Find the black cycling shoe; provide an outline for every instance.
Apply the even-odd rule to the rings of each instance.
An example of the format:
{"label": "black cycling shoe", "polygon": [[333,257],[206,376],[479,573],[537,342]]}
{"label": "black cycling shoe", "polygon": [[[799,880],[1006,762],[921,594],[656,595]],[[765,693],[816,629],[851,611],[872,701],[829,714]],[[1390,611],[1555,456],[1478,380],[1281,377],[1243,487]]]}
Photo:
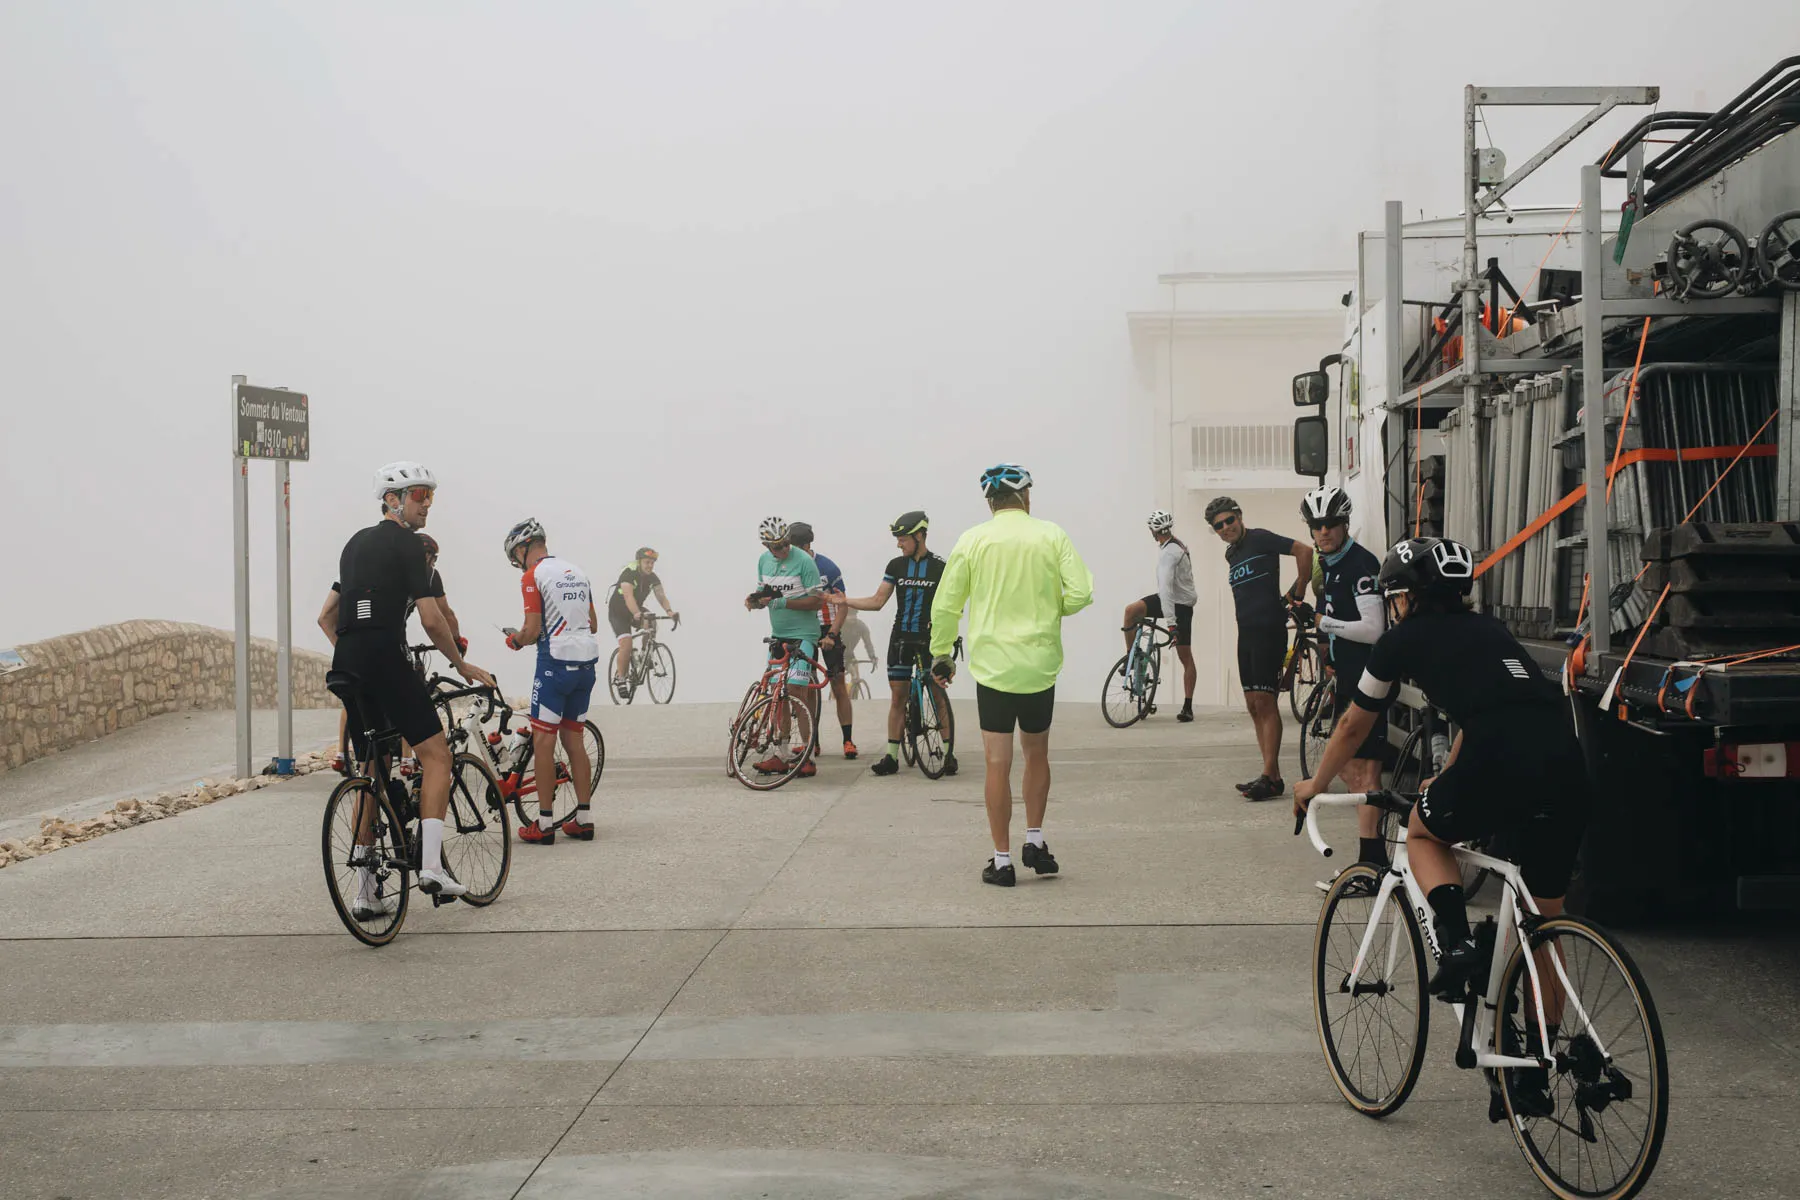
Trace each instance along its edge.
{"label": "black cycling shoe", "polygon": [[1016,883],[1016,874],[1015,869],[1011,863],[1001,868],[997,868],[991,858],[982,871],[982,883],[1004,887],[1013,887]]}
{"label": "black cycling shoe", "polygon": [[1033,869],[1040,875],[1055,874],[1059,871],[1059,865],[1048,849],[1047,843],[1041,846],[1027,842],[1021,851],[1020,860],[1024,865]]}
{"label": "black cycling shoe", "polygon": [[1262,801],[1272,799],[1282,795],[1285,790],[1284,782],[1277,779],[1271,779],[1265,775],[1260,777],[1242,792],[1246,799],[1252,801]]}
{"label": "black cycling shoe", "polygon": [[946,756],[942,776],[947,777],[957,775],[959,768],[959,764],[953,753]]}
{"label": "black cycling shoe", "polygon": [[1252,780],[1234,785],[1236,789],[1242,794],[1247,793],[1258,785],[1265,777],[1260,775]]}
{"label": "black cycling shoe", "polygon": [[872,774],[879,776],[889,776],[899,773],[900,765],[897,759],[890,755],[885,755],[871,766],[870,770]]}
{"label": "black cycling shoe", "polygon": [[1191,707],[1184,707],[1176,714],[1176,718],[1179,722],[1188,723],[1194,721],[1194,716]]}
{"label": "black cycling shoe", "polygon": [[1514,1112],[1526,1117],[1547,1118],[1556,1113],[1556,1102],[1550,1091],[1548,1069],[1543,1067],[1517,1069],[1504,1072],[1509,1099]]}
{"label": "black cycling shoe", "polygon": [[1360,874],[1346,882],[1339,895],[1345,898],[1363,898],[1375,896],[1379,889],[1379,878],[1372,876]]}
{"label": "black cycling shoe", "polygon": [[1428,984],[1428,992],[1436,998],[1453,1003],[1461,1002],[1464,998],[1469,984],[1485,964],[1482,949],[1476,939],[1472,936],[1448,949],[1439,960],[1438,968]]}

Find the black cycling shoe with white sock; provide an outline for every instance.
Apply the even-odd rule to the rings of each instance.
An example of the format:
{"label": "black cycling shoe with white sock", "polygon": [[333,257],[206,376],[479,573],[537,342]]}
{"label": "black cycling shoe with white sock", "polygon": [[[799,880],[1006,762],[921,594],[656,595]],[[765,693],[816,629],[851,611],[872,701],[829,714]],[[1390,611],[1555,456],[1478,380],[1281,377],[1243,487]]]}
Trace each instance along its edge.
{"label": "black cycling shoe with white sock", "polygon": [[996,868],[994,860],[990,859],[984,868],[981,877],[983,883],[1005,887],[1013,887],[1016,883],[1016,874],[1014,866],[1010,863],[1003,867]]}
{"label": "black cycling shoe with white sock", "polygon": [[1027,842],[1021,851],[1020,860],[1024,866],[1032,868],[1038,875],[1054,874],[1059,871],[1059,865],[1048,849],[1047,842],[1041,846]]}

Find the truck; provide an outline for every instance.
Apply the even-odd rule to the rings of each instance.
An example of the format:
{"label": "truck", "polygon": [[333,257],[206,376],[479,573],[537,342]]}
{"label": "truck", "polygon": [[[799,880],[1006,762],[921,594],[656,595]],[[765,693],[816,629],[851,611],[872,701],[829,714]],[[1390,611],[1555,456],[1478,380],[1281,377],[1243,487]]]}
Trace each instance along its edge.
{"label": "truck", "polygon": [[[1354,502],[1353,535],[1378,551],[1406,536],[1450,536],[1476,553],[1475,605],[1505,622],[1549,677],[1562,683],[1589,768],[1592,815],[1569,905],[1600,920],[1638,921],[1704,910],[1800,908],[1800,57],[1784,59],[1716,112],[1651,110],[1624,129],[1597,162],[1570,164],[1561,153],[1601,121],[1616,126],[1660,99],[1657,87],[1466,87],[1461,215],[1406,224],[1390,200],[1383,229],[1361,234],[1343,342],[1294,379],[1294,471],[1344,487]],[[1580,113],[1566,131],[1509,171],[1503,149],[1477,143],[1488,107],[1571,106]],[[1553,168],[1579,177],[1579,201],[1566,208],[1511,208],[1505,199],[1524,178]],[[1389,726],[1396,749],[1426,717],[1429,698],[1405,686]],[[1433,761],[1394,764],[1418,779],[1441,765],[1443,739],[1412,740]]]}

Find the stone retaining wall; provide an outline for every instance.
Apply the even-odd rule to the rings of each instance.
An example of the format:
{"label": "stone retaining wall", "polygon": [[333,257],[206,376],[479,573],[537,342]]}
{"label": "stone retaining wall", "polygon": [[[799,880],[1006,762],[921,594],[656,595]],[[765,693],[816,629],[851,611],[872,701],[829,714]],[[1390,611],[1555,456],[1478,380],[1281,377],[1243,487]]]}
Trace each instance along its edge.
{"label": "stone retaining wall", "polygon": [[[176,711],[232,708],[235,702],[233,634],[198,624],[139,619],[17,647],[27,665],[0,676],[0,771],[130,726],[153,716]],[[295,708],[321,708],[337,704],[323,685],[330,659],[314,652],[295,650],[292,657],[292,682]],[[274,708],[277,647],[270,639],[253,639],[251,650],[252,703],[259,708]]]}

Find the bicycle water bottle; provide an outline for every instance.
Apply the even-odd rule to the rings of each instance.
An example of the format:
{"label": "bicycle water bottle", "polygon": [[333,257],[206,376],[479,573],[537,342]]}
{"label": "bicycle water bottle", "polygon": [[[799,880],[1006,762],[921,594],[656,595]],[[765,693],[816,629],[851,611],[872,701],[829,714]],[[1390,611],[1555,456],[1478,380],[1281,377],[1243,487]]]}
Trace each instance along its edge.
{"label": "bicycle water bottle", "polygon": [[1434,731],[1431,737],[1431,751],[1434,773],[1440,773],[1444,768],[1449,756],[1450,743],[1448,738],[1445,734]]}

